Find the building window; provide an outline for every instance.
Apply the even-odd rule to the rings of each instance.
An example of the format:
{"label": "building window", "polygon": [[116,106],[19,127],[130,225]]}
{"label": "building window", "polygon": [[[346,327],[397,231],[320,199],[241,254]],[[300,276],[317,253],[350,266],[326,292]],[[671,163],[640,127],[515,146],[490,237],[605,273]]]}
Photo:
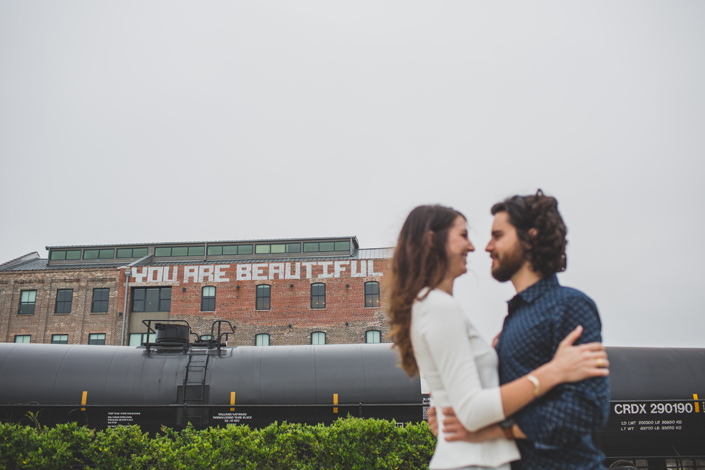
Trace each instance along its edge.
{"label": "building window", "polygon": [[94,313],[104,313],[108,311],[109,295],[109,288],[97,288],[93,290],[93,296],[91,312]]}
{"label": "building window", "polygon": [[104,334],[89,334],[89,338],[88,343],[90,345],[105,345],[105,341],[106,335]]}
{"label": "building window", "polygon": [[129,340],[128,345],[137,347],[142,345],[142,343],[147,342],[156,342],[156,335],[152,333],[151,334],[143,333],[134,333],[129,335]]}
{"label": "building window", "polygon": [[269,346],[270,344],[270,335],[268,334],[257,334],[255,338],[255,345],[258,346]]}
{"label": "building window", "polygon": [[155,287],[153,288],[134,288],[132,298],[132,312],[151,312],[170,311],[171,293],[171,287]]}
{"label": "building window", "polygon": [[188,248],[188,256],[204,256],[205,252],[205,247],[203,246],[193,246]]}
{"label": "building window", "polygon": [[93,249],[91,250],[84,250],[83,255],[83,260],[92,259],[114,259],[114,249]]}
{"label": "building window", "polygon": [[52,260],[81,260],[81,251],[77,250],[63,251],[65,250],[56,251],[52,250],[50,258]]}
{"label": "building window", "polygon": [[19,314],[33,314],[34,312],[36,300],[36,290],[28,290],[26,291],[21,291],[20,303],[19,308]]}
{"label": "building window", "polygon": [[72,306],[73,290],[71,289],[58,289],[57,292],[56,302],[55,309],[55,313],[60,314],[66,314],[71,313]]}
{"label": "building window", "polygon": [[252,245],[226,245],[222,246],[208,246],[208,255],[211,256],[234,255],[241,255],[252,254],[253,250]]}
{"label": "building window", "polygon": [[68,334],[53,334],[51,339],[51,343],[54,344],[68,344]]}
{"label": "building window", "polygon": [[311,334],[311,344],[314,345],[325,345],[326,343],[326,334],[323,332],[315,332]]}
{"label": "building window", "polygon": [[326,308],[326,284],[320,283],[316,283],[311,285],[311,309],[321,309]]}
{"label": "building window", "polygon": [[371,331],[367,331],[366,334],[366,343],[380,343],[381,341],[381,335],[380,331],[377,331],[373,330]]}
{"label": "building window", "polygon": [[142,258],[148,254],[148,248],[144,247],[140,248],[123,248],[117,249],[117,254],[116,258]]}
{"label": "building window", "polygon": [[380,296],[379,283],[374,281],[365,283],[364,292],[365,290],[365,307],[380,307]]}
{"label": "building window", "polygon": [[14,343],[30,343],[31,339],[31,335],[17,335],[16,334]]}
{"label": "building window", "polygon": [[301,253],[301,243],[289,243],[287,244],[260,244],[256,245],[255,250],[255,254],[272,254],[295,253]]}
{"label": "building window", "polygon": [[[223,246],[209,246],[207,252],[209,257],[210,256],[218,256],[223,255]],[[237,248],[235,245],[235,253],[232,254],[237,254]],[[229,246],[225,248],[232,248]]]}
{"label": "building window", "polygon": [[350,242],[346,241],[336,242],[331,241],[329,242],[310,242],[304,243],[304,253],[317,252],[331,252],[350,251]]}
{"label": "building window", "polygon": [[270,310],[271,288],[269,285],[258,285],[256,289],[256,310]]}
{"label": "building window", "polygon": [[[253,253],[253,245],[238,245],[237,248],[237,254],[240,255],[248,255]],[[224,254],[236,254],[233,251],[235,247],[230,246],[232,247],[224,247]],[[227,252],[225,251],[229,251],[229,253]]]}
{"label": "building window", "polygon": [[193,256],[204,256],[205,252],[205,246],[192,246],[188,247],[184,246],[182,247],[159,247],[155,248],[154,257],[170,257]]}
{"label": "building window", "polygon": [[215,311],[215,304],[216,288],[212,286],[207,286],[202,289],[201,311]]}

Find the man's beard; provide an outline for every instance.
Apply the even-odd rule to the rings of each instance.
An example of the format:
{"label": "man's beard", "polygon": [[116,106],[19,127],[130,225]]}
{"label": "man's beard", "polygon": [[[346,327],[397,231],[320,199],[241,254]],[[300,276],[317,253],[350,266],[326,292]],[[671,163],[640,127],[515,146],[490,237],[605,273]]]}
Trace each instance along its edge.
{"label": "man's beard", "polygon": [[499,258],[495,258],[496,263],[496,267],[490,271],[494,278],[500,282],[505,282],[511,279],[514,274],[522,267],[525,261],[523,251],[518,241],[515,246],[501,259]]}

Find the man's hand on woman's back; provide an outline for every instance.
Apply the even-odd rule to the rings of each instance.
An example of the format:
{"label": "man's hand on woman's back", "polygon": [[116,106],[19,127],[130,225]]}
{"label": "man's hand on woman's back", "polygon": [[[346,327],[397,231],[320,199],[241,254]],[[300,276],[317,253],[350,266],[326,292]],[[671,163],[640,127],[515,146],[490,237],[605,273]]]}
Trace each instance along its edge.
{"label": "man's hand on woman's back", "polygon": [[[500,438],[504,438],[504,433],[498,425],[491,425],[479,430],[475,432],[471,432],[464,428],[451,407],[443,408],[444,421],[443,422],[443,431],[445,440],[449,442],[458,441],[463,441],[477,443]],[[434,436],[438,437],[438,426],[437,415],[435,407],[430,407],[427,414],[429,426]]]}

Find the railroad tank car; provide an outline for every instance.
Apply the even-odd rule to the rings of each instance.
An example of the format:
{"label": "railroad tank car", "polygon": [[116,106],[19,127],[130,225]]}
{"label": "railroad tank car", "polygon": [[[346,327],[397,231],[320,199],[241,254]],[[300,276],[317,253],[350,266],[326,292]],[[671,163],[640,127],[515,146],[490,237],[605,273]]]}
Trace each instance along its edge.
{"label": "railroad tank car", "polygon": [[[158,432],[162,425],[179,428],[190,422],[197,428],[241,423],[260,428],[273,422],[328,423],[346,415],[392,419],[400,423],[422,421],[427,397],[418,378],[409,379],[399,367],[397,354],[386,344],[327,345],[315,346],[226,347],[220,339],[188,343],[189,330],[161,325],[156,342],[137,347],[0,343],[0,420],[22,422],[37,418],[43,424],[75,421],[97,429],[136,423],[147,431]],[[682,469],[705,470],[705,349],[608,347],[611,369],[611,405],[608,426],[593,435],[594,443],[607,455],[606,466],[631,465],[641,469]]]}

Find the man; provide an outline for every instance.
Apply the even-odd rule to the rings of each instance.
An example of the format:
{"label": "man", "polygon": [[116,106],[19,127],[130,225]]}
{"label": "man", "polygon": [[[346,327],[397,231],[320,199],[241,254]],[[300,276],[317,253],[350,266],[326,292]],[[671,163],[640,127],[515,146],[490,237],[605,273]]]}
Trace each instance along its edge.
{"label": "man", "polygon": [[[500,383],[505,384],[529,373],[534,369],[551,360],[561,340],[580,324],[584,330],[576,344],[601,341],[601,324],[596,307],[592,300],[580,291],[560,286],[555,273],[565,270],[566,227],[557,208],[557,200],[538,191],[534,196],[514,196],[494,205],[491,210],[494,219],[490,241],[486,248],[492,259],[492,276],[500,282],[512,281],[517,293],[508,303],[508,314],[495,345],[499,358]],[[512,470],[585,470],[602,469],[604,456],[592,444],[591,433],[606,425],[609,409],[609,384],[606,376],[560,385],[528,405],[500,425],[516,439],[523,459],[512,463]],[[444,410],[444,430],[453,434],[448,440],[477,440],[483,438],[462,428],[449,407]],[[429,422],[435,428],[435,412],[431,412]]]}

